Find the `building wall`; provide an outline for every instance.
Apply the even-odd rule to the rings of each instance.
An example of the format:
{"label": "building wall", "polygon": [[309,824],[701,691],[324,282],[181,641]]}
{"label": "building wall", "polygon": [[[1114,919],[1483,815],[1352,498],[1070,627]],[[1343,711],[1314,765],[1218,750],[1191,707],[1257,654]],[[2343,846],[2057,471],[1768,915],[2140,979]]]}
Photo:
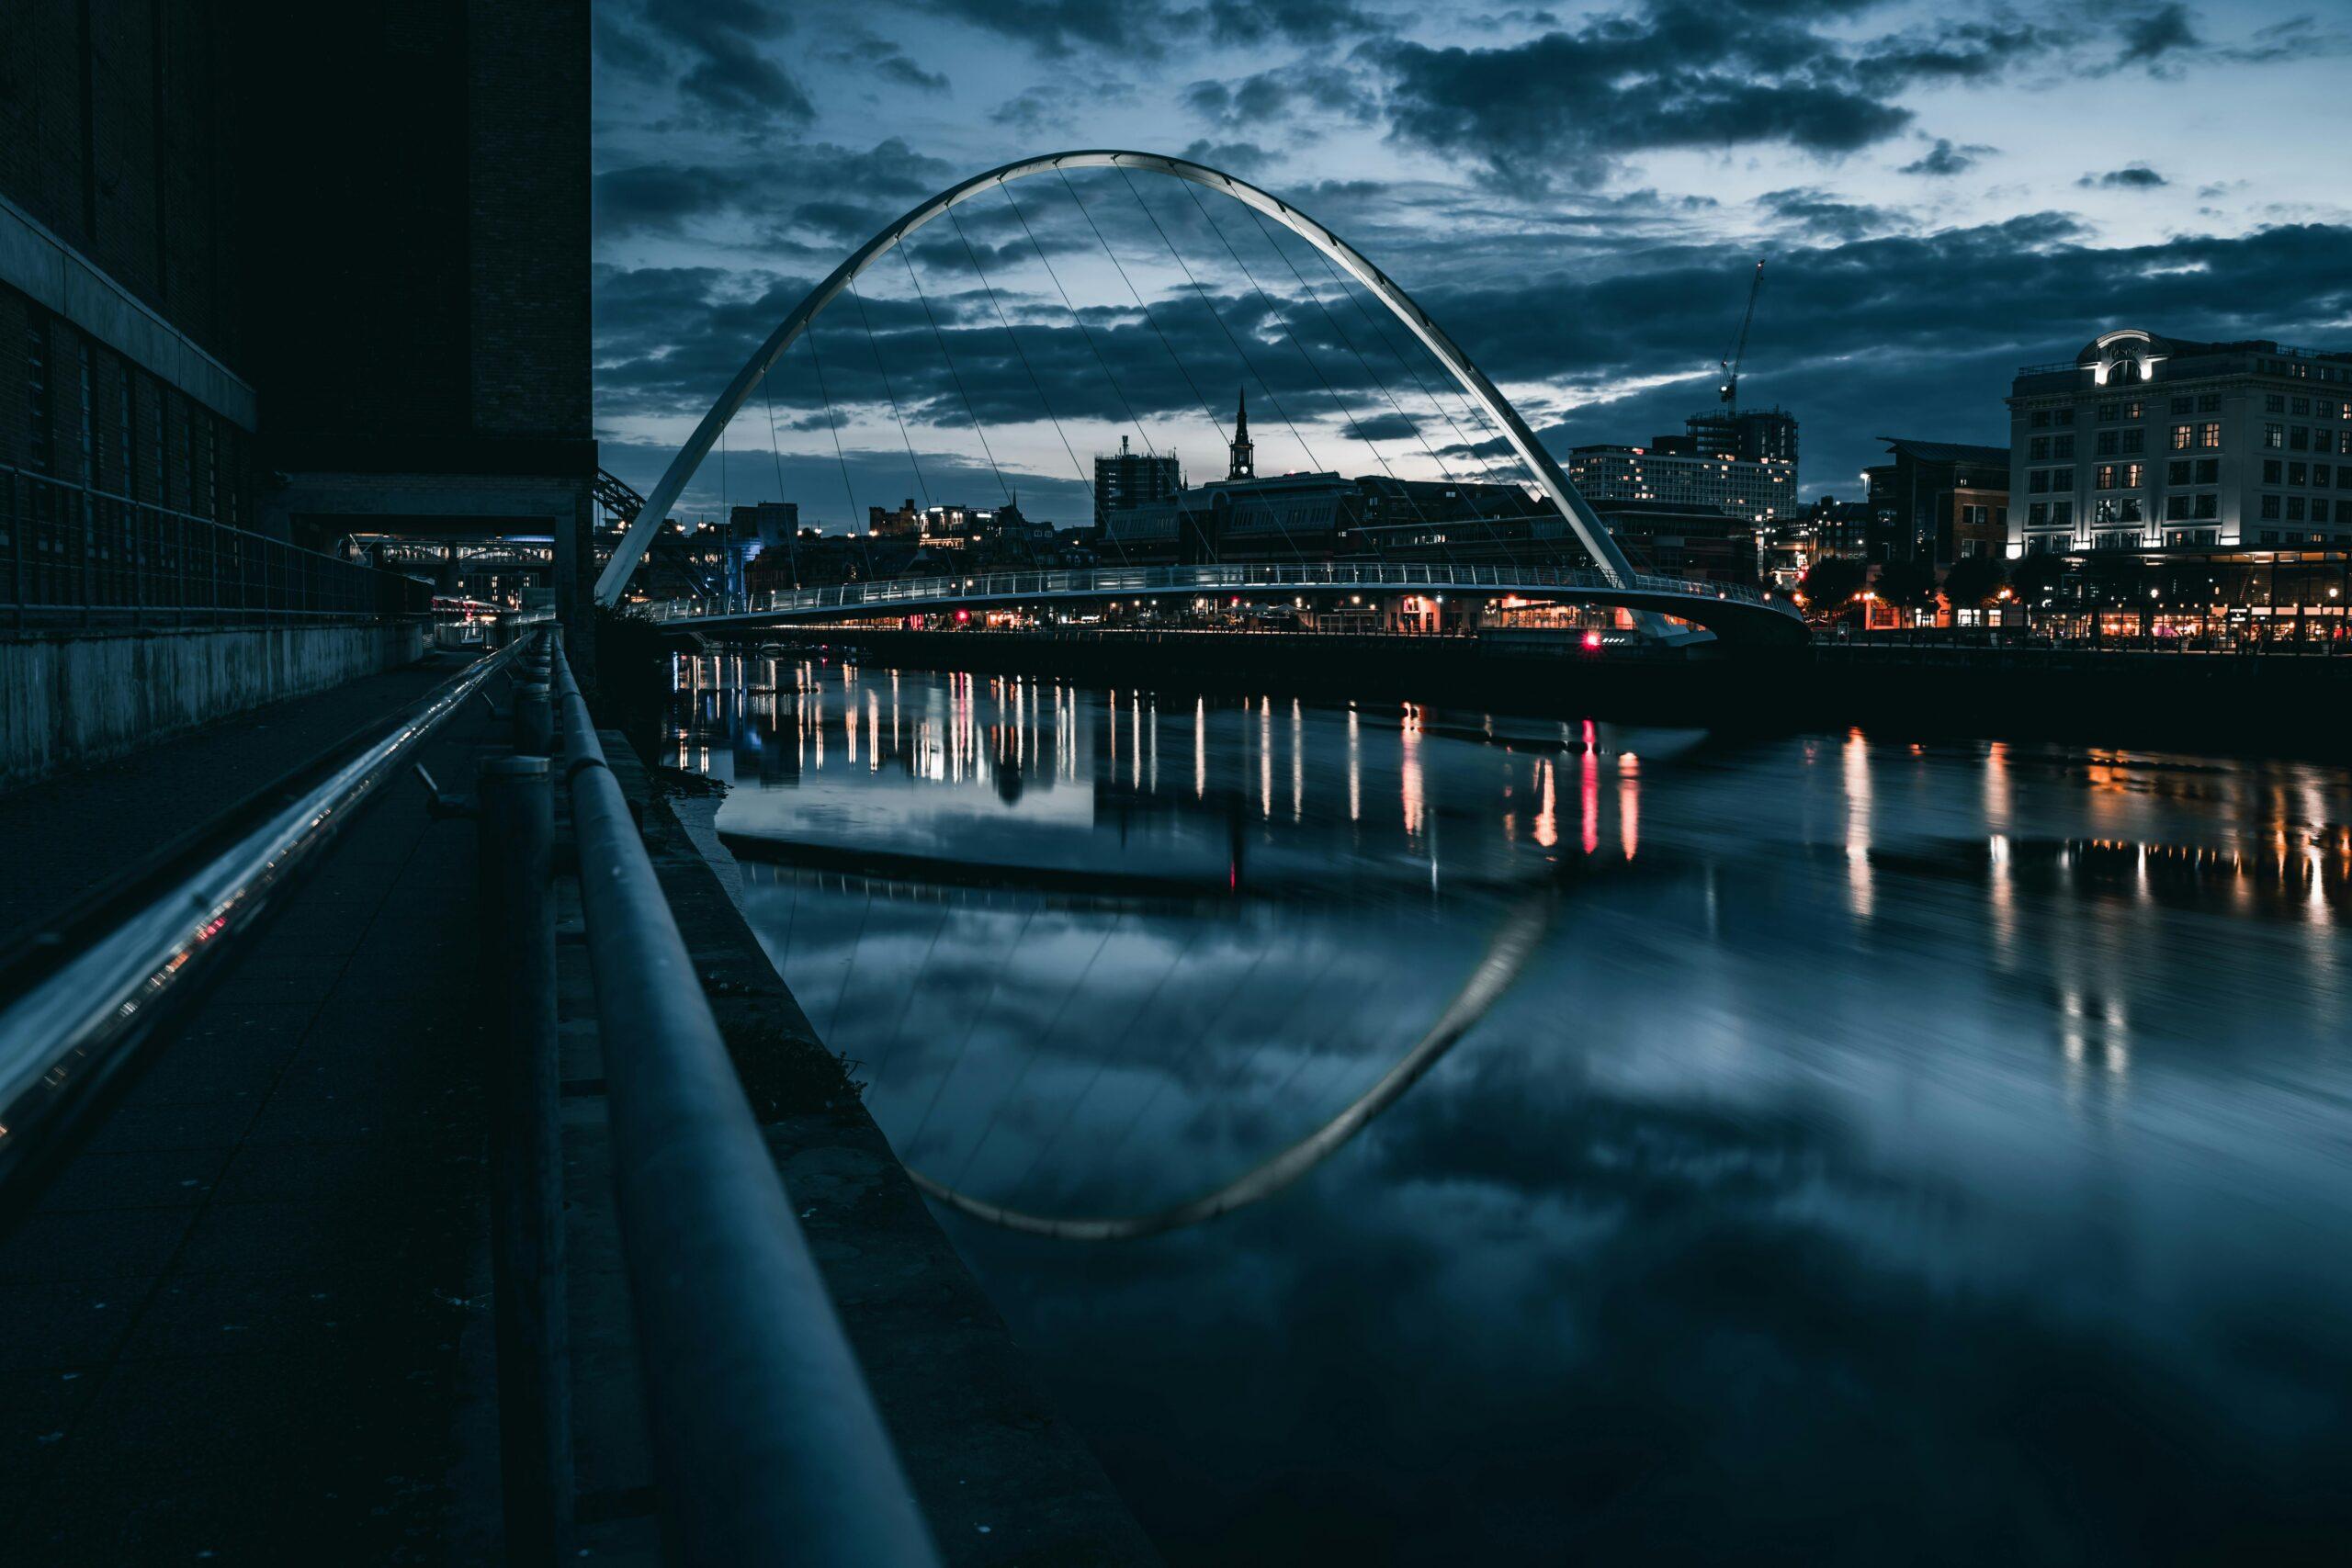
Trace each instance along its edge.
{"label": "building wall", "polygon": [[327,688],[421,658],[424,633],[423,622],[288,625],[0,639],[0,789],[101,761],[271,702]]}
{"label": "building wall", "polygon": [[[2013,386],[2010,552],[2175,546],[2330,544],[2352,537],[2352,356],[2314,355],[2267,344],[2195,344],[2123,336],[2102,351],[2095,344],[2075,365],[2024,370]],[[2101,359],[2137,346],[2146,371],[2128,381],[2101,382]]]}
{"label": "building wall", "polygon": [[103,491],[244,525],[252,521],[251,429],[256,417],[241,297],[226,285],[243,255],[231,141],[241,96],[220,87],[224,43],[215,0],[156,0],[134,6],[28,0],[10,11],[0,62],[0,466],[84,479]]}
{"label": "building wall", "polygon": [[1589,447],[1571,451],[1566,467],[1570,480],[1588,500],[1654,501],[1674,503],[1720,506],[1751,522],[1796,515],[1796,470],[1792,465],[1691,457],[1662,456],[1638,448]]}
{"label": "building wall", "polygon": [[0,50],[0,194],[232,368],[243,359],[243,303],[226,285],[241,263],[232,138],[241,96],[220,89],[224,41],[219,0],[153,0],[138,5],[74,4],[73,0],[17,0],[6,14],[6,47]]}

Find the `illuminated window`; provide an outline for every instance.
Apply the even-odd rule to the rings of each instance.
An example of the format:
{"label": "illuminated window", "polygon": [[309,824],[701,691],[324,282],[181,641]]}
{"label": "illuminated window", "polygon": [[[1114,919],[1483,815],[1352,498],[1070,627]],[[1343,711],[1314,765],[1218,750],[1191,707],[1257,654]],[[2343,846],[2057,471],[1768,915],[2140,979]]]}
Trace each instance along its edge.
{"label": "illuminated window", "polygon": [[2283,427],[2278,424],[2265,424],[2263,435],[2263,446],[2269,449],[2280,449],[2284,444],[2284,434]]}
{"label": "illuminated window", "polygon": [[2206,422],[2200,425],[2199,435],[2199,446],[2207,449],[2218,449],[2222,444],[2222,427],[2219,422]]}
{"label": "illuminated window", "polygon": [[2184,451],[2191,448],[2194,434],[2193,427],[2188,423],[2172,426],[2170,440],[2170,448],[2175,451]]}

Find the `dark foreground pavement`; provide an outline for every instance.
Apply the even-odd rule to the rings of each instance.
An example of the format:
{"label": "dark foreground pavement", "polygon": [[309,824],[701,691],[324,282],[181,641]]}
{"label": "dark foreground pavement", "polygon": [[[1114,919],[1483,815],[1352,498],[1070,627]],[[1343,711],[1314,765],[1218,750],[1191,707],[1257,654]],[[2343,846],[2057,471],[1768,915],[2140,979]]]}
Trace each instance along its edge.
{"label": "dark foreground pavement", "polygon": [[[416,784],[403,779],[373,801],[177,1036],[167,1042],[0,1251],[0,1559],[32,1563],[439,1562],[451,1535],[460,1337],[483,1311],[465,1297],[485,1224],[479,1023],[473,1010],[472,827],[427,819]],[[38,905],[17,869],[65,889],[121,867],[361,724],[394,713],[457,667],[428,662],[175,742],[101,771],[0,798],[0,830],[29,852],[7,878],[15,908]],[[496,728],[479,705],[454,717],[424,754],[438,777],[463,781]],[[39,827],[54,810],[73,822],[72,836]]]}
{"label": "dark foreground pavement", "polygon": [[[465,1563],[499,1562],[494,1356],[491,1353],[483,1066],[492,1043],[477,1008],[473,824],[428,819],[418,785],[403,778],[373,800],[177,1035],[166,1042],[0,1247],[0,1563]],[[1084,1444],[1035,1394],[1019,1353],[862,1108],[824,1092],[827,1056],[713,873],[618,739],[606,737],[617,774],[645,808],[649,847],[909,1473],[950,1564],[1125,1564],[1155,1559]],[[651,1563],[660,1546],[631,1319],[614,1218],[599,1040],[574,883],[559,879],[559,943],[581,1557]],[[54,784],[0,797],[0,832],[18,835],[52,903],[121,870],[355,728],[392,715],[457,667],[448,663],[365,682]],[[423,757],[446,787],[462,787],[504,730],[479,704],[451,719]],[[47,908],[12,864],[0,912]],[[83,857],[40,825],[62,812],[85,840]]]}

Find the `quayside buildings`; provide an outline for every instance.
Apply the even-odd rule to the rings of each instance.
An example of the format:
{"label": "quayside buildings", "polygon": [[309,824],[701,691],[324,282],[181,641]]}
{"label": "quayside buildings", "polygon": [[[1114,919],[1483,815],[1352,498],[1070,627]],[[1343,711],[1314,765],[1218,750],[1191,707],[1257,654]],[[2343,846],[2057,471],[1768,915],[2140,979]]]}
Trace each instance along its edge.
{"label": "quayside buildings", "polygon": [[2342,547],[2352,543],[2352,353],[2310,351],[2263,340],[2199,343],[2127,327],[2099,334],[2069,361],[2025,367],[2017,374],[2007,400],[2011,429],[2009,555],[2203,547]]}

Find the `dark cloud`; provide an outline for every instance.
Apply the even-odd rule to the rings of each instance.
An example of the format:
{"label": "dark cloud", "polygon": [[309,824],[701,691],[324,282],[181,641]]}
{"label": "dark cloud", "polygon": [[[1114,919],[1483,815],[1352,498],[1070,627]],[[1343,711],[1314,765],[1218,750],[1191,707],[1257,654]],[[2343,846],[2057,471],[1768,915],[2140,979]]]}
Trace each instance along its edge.
{"label": "dark cloud", "polygon": [[1765,193],[1757,201],[1779,222],[1810,234],[1850,240],[1900,227],[1904,217],[1884,208],[1844,201],[1815,187],[1794,187]]}
{"label": "dark cloud", "polygon": [[[1417,387],[1447,385],[1394,321],[1359,295],[1343,293],[1310,252],[1216,197],[1198,207],[1163,185],[1080,182],[1087,207],[1152,307],[1137,310],[1114,273],[1063,267],[1088,330],[1077,328],[1008,209],[983,202],[958,211],[998,298],[982,291],[953,229],[934,224],[912,246],[932,314],[910,293],[901,263],[885,264],[863,285],[874,341],[844,302],[820,319],[820,333],[833,399],[874,410],[893,392],[910,420],[940,429],[963,425],[966,397],[985,423],[1034,423],[1046,409],[1099,433],[1132,408],[1159,438],[1181,425],[1201,445],[1237,382],[1249,382],[1261,436],[1285,467],[1308,465],[1280,417],[1338,424],[1335,396],[1381,441],[1410,437],[1389,396],[1436,441],[1475,446],[1484,435],[1446,391],[1467,438],[1435,425]],[[1743,382],[1750,397],[1792,407],[1804,422],[1807,489],[1834,485],[1874,455],[1868,434],[1893,415],[1917,433],[1998,442],[2007,427],[2000,401],[2015,365],[2066,354],[2104,327],[2130,323],[2189,336],[2309,338],[2311,324],[2352,315],[2352,279],[2341,265],[2352,231],[2313,224],[2124,248],[2097,243],[2070,217],[2051,212],[1929,234],[1888,232],[1894,216],[1793,186],[1765,198],[1769,210],[1814,242],[1774,249]],[[1625,246],[1627,213],[1580,238],[1571,223],[1492,243],[1470,268],[1447,224],[1408,223],[1363,243],[1493,378],[1507,384],[1557,388],[1582,406],[1546,414],[1541,394],[1529,410],[1554,446],[1643,439],[1678,424],[1710,391],[1707,377],[1736,323],[1752,249],[1662,239]],[[845,236],[793,276],[750,281],[713,269],[607,271],[598,292],[599,389],[605,415],[698,412],[831,261],[876,225],[853,202],[803,216]],[[1053,254],[1099,255],[1057,185],[1043,181],[1023,208]],[[1363,448],[1307,428],[1312,461],[1374,471]],[[774,396],[787,418],[819,405],[807,373],[778,376]],[[1210,295],[1204,305],[1160,248],[1156,217]],[[1271,310],[1224,256],[1229,240],[1275,300]],[[1690,379],[1630,392],[1614,389],[1688,370]],[[1320,190],[1308,207],[1327,218],[1343,194]]]}
{"label": "dark cloud", "polygon": [[2135,164],[2100,174],[2086,174],[2075,182],[2079,187],[2092,188],[2145,190],[2165,186],[2171,182],[2144,164]]}
{"label": "dark cloud", "polygon": [[860,25],[835,26],[830,41],[815,51],[816,59],[852,70],[869,73],[889,85],[942,94],[951,89],[946,75],[924,70],[909,56],[899,43],[880,37]]}
{"label": "dark cloud", "polygon": [[1835,47],[1801,29],[1759,20],[1755,32],[1675,8],[1637,20],[1613,16],[1512,46],[1487,49],[1436,48],[1402,40],[1373,44],[1359,52],[1386,73],[1385,107],[1396,140],[1484,164],[1500,180],[1538,190],[1556,180],[1597,185],[1623,155],[1654,149],[1713,148],[1779,142],[1821,156],[1850,152],[1896,134],[1911,123],[1912,113],[1853,84]]}
{"label": "dark cloud", "polygon": [[807,124],[815,118],[815,108],[799,85],[768,51],[792,28],[789,10],[768,0],[639,0],[633,7],[616,8],[601,17],[597,38],[621,69],[644,72],[648,53],[663,54],[676,66],[675,86],[681,104],[697,118],[723,127],[756,130],[780,123]]}
{"label": "dark cloud", "polygon": [[2202,47],[2187,6],[2176,3],[2160,5],[2146,14],[2125,20],[2120,28],[2122,46],[2117,63],[2154,68],[2168,64],[2174,56],[2194,52]]}
{"label": "dark cloud", "polygon": [[1347,0],[1206,0],[1202,6],[1114,6],[1101,0],[914,0],[922,7],[1019,40],[1049,56],[1063,56],[1083,48],[1156,59],[1182,41],[1248,46],[1283,41],[1318,45],[1386,30],[1386,19]]}
{"label": "dark cloud", "polygon": [[778,237],[781,216],[808,212],[818,231],[830,237],[845,231],[831,222],[843,211],[842,196],[871,199],[876,205],[859,209],[875,216],[851,241],[856,243],[916,201],[953,182],[956,172],[944,161],[916,152],[895,136],[862,152],[828,142],[797,142],[763,149],[760,156],[731,164],[648,163],[607,169],[594,176],[592,190],[596,232],[608,241],[642,233],[682,233],[701,223],[747,224],[772,240]]}
{"label": "dark cloud", "polygon": [[1369,84],[1355,71],[1324,62],[1311,62],[1262,71],[1230,82],[1212,79],[1196,81],[1184,89],[1181,101],[1193,112],[1227,130],[1267,125],[1319,113],[1367,122],[1376,117],[1377,106]]}
{"label": "dark cloud", "polygon": [[1998,149],[1984,144],[1970,144],[1956,146],[1949,139],[1938,138],[1929,151],[1919,158],[1900,167],[1898,173],[1929,176],[1953,176],[1973,168],[1982,157],[1996,152]]}
{"label": "dark cloud", "polygon": [[1186,159],[1225,172],[1247,177],[1254,175],[1269,164],[1273,155],[1265,149],[1250,141],[1214,141],[1200,138],[1188,144],[1182,154]]}

